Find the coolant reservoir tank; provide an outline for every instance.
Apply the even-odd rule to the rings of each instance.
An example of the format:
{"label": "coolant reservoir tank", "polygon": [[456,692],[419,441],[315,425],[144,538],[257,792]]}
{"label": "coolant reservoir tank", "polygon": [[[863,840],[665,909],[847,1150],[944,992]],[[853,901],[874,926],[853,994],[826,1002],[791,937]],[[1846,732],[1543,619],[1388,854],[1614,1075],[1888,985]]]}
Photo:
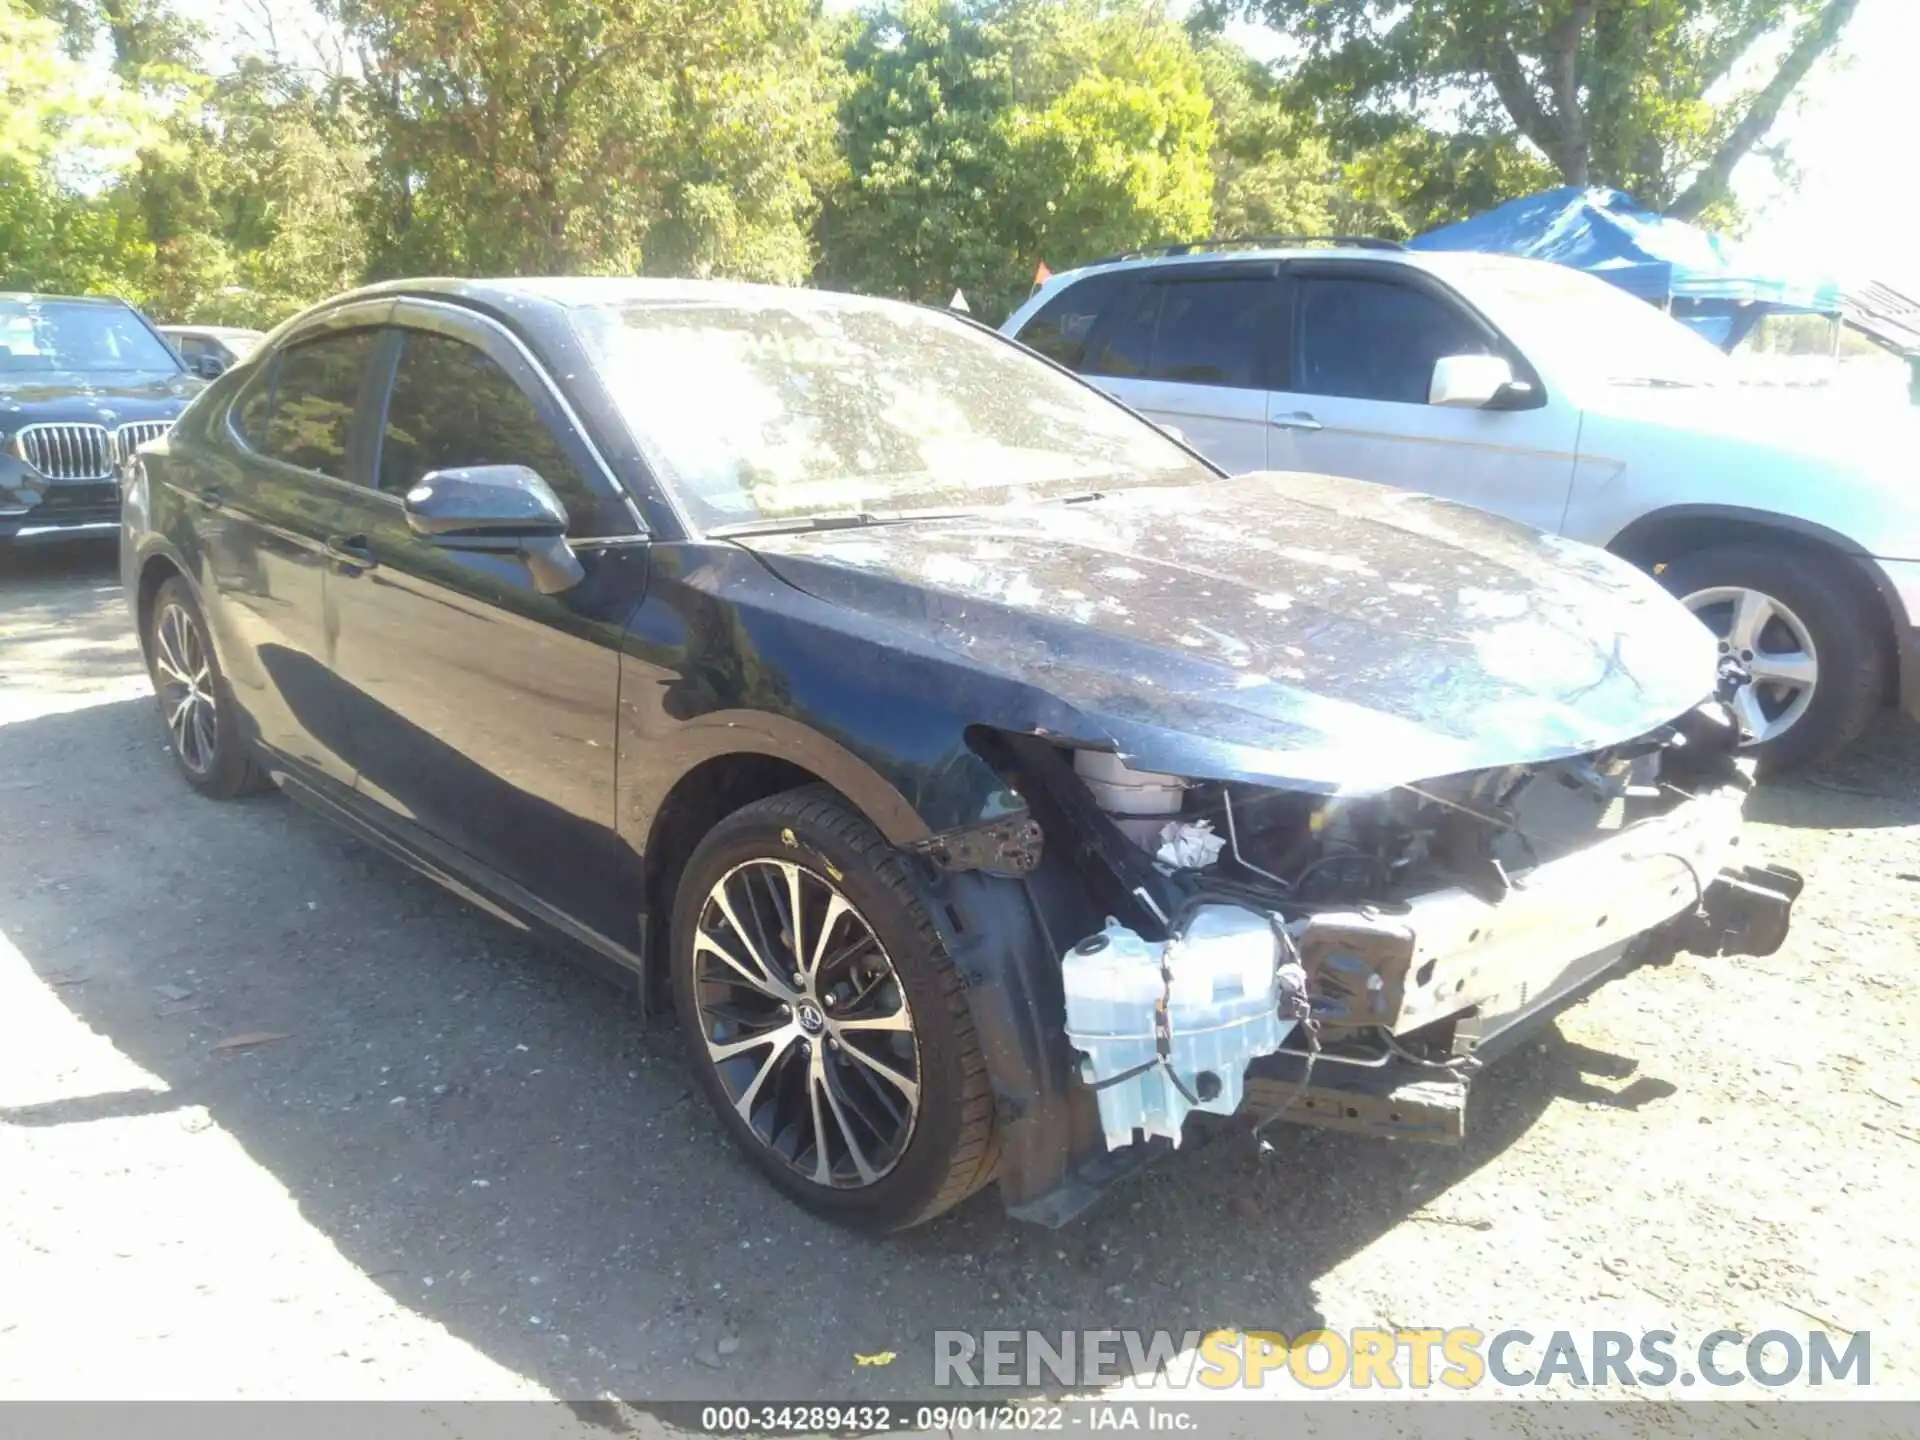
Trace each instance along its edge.
{"label": "coolant reservoir tank", "polygon": [[[1131,1144],[1136,1130],[1179,1142],[1184,1119],[1194,1108],[1231,1115],[1241,1104],[1245,1068],[1251,1059],[1277,1050],[1293,1025],[1279,1016],[1277,1001],[1278,942],[1268,917],[1233,905],[1207,905],[1195,911],[1180,934],[1166,944],[1148,941],[1115,920],[1068,952],[1062,960],[1068,1039],[1083,1056],[1082,1079],[1095,1086],[1105,1139],[1110,1150]],[[1161,1064],[1155,1033],[1155,1007],[1166,999],[1170,1037],[1167,1064]],[[1162,974],[1163,951],[1171,980]]]}

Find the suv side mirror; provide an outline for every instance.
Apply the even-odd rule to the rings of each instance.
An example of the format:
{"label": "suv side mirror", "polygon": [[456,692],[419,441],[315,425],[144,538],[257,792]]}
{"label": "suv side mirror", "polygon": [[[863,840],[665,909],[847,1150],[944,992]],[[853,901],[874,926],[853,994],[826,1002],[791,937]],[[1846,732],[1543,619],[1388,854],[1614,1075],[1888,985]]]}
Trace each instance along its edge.
{"label": "suv side mirror", "polygon": [[568,516],[563,504],[537,472],[521,465],[493,465],[443,469],[426,474],[404,495],[403,506],[410,531],[438,546],[457,551],[516,554],[528,567],[536,587],[542,594],[558,594],[583,580],[585,571],[565,540]]}
{"label": "suv side mirror", "polygon": [[226,363],[219,357],[210,353],[203,353],[194,361],[194,367],[198,375],[202,378],[210,380],[217,378],[228,368]]}
{"label": "suv side mirror", "polygon": [[1428,404],[1455,408],[1498,409],[1515,408],[1532,397],[1532,387],[1516,378],[1509,363],[1504,357],[1468,354],[1442,357],[1435,362],[1428,398]]}

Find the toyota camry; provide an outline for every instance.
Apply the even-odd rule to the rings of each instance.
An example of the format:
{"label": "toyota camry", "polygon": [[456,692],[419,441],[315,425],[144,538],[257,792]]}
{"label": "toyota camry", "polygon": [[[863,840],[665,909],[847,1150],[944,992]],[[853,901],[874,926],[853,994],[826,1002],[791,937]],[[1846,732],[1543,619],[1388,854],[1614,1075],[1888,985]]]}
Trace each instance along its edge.
{"label": "toyota camry", "polygon": [[1676,952],[1763,953],[1782,943],[1799,877],[1733,858],[1749,774],[1729,700],[1745,678],[1657,582],[1604,553],[1448,502],[1350,480],[1269,472],[1228,479],[1175,438],[1067,372],[958,315],[809,290],[621,279],[396,282],[340,296],[292,320],[217,381],[122,473],[124,583],[180,775],[216,800],[275,785],[498,916],[609,966],[676,1023],[719,1125],[788,1196],[846,1223],[892,1229],[929,1219],[994,1181],[1014,1215],[1057,1224],[1202,1125],[1324,1124],[1389,1139],[1458,1143],[1476,1070],[1595,985]]}

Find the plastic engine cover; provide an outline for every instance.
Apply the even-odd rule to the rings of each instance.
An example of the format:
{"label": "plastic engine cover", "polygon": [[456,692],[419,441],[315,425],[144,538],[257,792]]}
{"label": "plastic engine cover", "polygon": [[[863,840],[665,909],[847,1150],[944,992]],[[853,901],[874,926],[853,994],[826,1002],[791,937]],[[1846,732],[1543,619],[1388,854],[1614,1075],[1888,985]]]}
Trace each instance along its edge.
{"label": "plastic engine cover", "polygon": [[[1114,920],[1062,957],[1068,1039],[1083,1056],[1081,1075],[1090,1085],[1138,1071],[1095,1092],[1108,1149],[1131,1145],[1136,1130],[1180,1144],[1183,1121],[1193,1108],[1232,1115],[1241,1103],[1245,1068],[1252,1059],[1276,1051],[1293,1027],[1278,1014],[1276,986],[1279,946],[1267,916],[1232,905],[1208,905],[1197,909],[1183,932],[1164,944],[1149,941]],[[1158,1063],[1154,1009],[1166,992],[1170,1032],[1169,1063]],[[1171,985],[1162,976],[1162,950],[1166,950]]]}

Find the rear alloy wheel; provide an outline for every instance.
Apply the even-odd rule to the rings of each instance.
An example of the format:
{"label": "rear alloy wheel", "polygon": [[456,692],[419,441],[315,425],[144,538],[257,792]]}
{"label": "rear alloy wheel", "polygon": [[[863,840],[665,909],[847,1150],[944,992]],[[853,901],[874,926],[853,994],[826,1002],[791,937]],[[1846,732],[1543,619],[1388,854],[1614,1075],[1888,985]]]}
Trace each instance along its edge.
{"label": "rear alloy wheel", "polygon": [[1721,654],[1737,658],[1753,678],[1732,700],[1754,754],[1768,773],[1785,772],[1829,758],[1856,738],[1871,721],[1885,697],[1887,656],[1879,637],[1882,627],[1855,577],[1843,571],[1842,562],[1784,546],[1756,543],[1718,547],[1686,555],[1664,567],[1658,578],[1715,634]]}
{"label": "rear alloy wheel", "polygon": [[1744,728],[1756,746],[1778,738],[1802,718],[1812,703],[1818,678],[1818,650],[1804,621],[1783,603],[1760,591],[1738,586],[1714,586],[1682,597],[1682,602],[1716,634],[1720,654],[1738,657],[1753,679],[1736,694],[1733,704]]}
{"label": "rear alloy wheel", "polygon": [[178,762],[196,779],[205,780],[215,763],[219,724],[218,706],[213,690],[210,657],[195,620],[178,599],[170,599],[158,608],[154,625],[153,664],[156,675],[156,690]]}
{"label": "rear alloy wheel", "polygon": [[149,671],[174,757],[188,782],[203,793],[222,799],[271,788],[271,781],[254,759],[229,688],[207,635],[204,619],[188,585],[177,577],[164,582],[154,599],[144,642]]}
{"label": "rear alloy wheel", "polygon": [[702,840],[682,875],[675,906],[672,955],[675,1000],[691,1061],[725,1128],[777,1187],[813,1210],[861,1228],[891,1230],[929,1220],[991,1180],[995,1161],[993,1098],[961,980],[930,917],[907,859],[831,789],[816,785],[758,801],[726,817]]}

